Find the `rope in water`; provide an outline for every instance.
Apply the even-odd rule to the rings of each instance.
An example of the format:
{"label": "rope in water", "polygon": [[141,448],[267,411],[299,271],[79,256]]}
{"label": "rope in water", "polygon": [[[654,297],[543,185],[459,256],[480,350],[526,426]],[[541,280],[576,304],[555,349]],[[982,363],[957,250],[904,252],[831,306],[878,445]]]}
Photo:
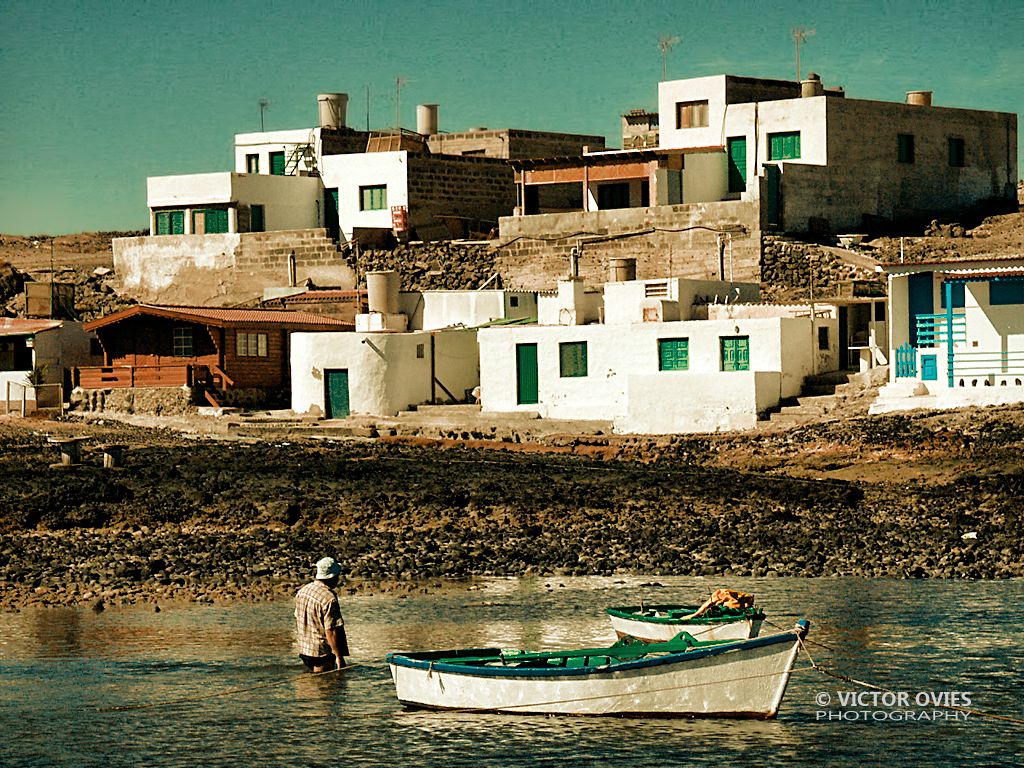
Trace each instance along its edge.
{"label": "rope in water", "polygon": [[[877,691],[898,695],[897,691],[871,683],[846,676],[818,664],[811,656],[805,645],[805,640],[798,637],[798,642],[802,651],[807,657],[812,669],[832,678]],[[936,708],[959,712],[978,717],[998,720],[1018,725],[1024,725],[1024,719],[1001,714],[946,704],[932,702],[930,705]]]}
{"label": "rope in water", "polygon": [[321,677],[349,670],[363,665],[357,663],[319,673],[304,673],[298,676],[292,676],[282,680],[225,690],[203,695],[187,697],[143,704],[114,706],[110,707],[96,707],[97,712],[118,712],[154,708],[195,702],[202,700],[280,686],[292,683],[298,680]]}

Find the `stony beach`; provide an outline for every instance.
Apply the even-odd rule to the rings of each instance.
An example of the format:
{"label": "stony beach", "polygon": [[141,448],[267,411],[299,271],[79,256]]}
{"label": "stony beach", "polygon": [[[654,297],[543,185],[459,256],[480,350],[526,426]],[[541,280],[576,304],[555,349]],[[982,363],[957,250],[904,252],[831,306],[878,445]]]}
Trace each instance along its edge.
{"label": "stony beach", "polygon": [[[189,600],[209,602],[263,600],[289,594],[308,577],[311,563],[324,554],[334,554],[344,566],[343,590],[408,590],[486,575],[605,575],[618,573],[733,576],[770,575],[1001,579],[1024,576],[1024,408],[1006,407],[968,411],[865,417],[773,432],[646,439],[579,439],[550,444],[465,444],[424,440],[280,440],[228,439],[123,425],[10,419],[0,423],[0,606],[9,610],[31,605],[92,605]],[[82,466],[54,470],[55,453],[47,437],[72,434],[125,445],[124,467],[104,470],[97,454],[86,452]]]}

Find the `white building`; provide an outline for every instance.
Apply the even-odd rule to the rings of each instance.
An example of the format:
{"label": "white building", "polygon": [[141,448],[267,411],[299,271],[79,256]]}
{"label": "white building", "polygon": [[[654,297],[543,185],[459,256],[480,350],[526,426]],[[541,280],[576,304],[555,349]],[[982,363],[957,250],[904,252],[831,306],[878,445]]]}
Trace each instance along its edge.
{"label": "white building", "polygon": [[[701,281],[692,287],[684,279],[614,282],[605,285],[603,304],[597,308],[605,322],[594,322],[594,306],[578,280],[562,282],[557,296],[538,303],[541,319],[555,319],[559,324],[484,328],[479,331],[482,407],[484,411],[535,411],[545,418],[613,421],[614,431],[622,433],[671,433],[741,429],[753,426],[760,414],[799,391],[804,377],[835,363],[837,323],[834,318],[746,318],[700,321],[696,298],[714,292],[721,296],[756,297],[756,286]],[[554,313],[546,304],[563,305]]]}
{"label": "white building", "polygon": [[916,408],[946,408],[971,405],[989,405],[1024,401],[1024,259],[981,260],[882,265],[889,282],[889,344],[894,353],[889,380],[870,410],[874,413]]}
{"label": "white building", "polygon": [[372,272],[367,275],[370,312],[356,317],[356,332],[316,334],[296,333],[291,336],[292,411],[319,414],[338,419],[352,414],[390,417],[419,404],[472,400],[470,392],[480,384],[477,327],[495,323],[512,323],[536,319],[536,297],[529,292],[503,290],[399,292],[396,272]]}
{"label": "white building", "polygon": [[[60,402],[60,386],[65,386],[63,395],[67,395],[70,388],[67,384],[65,372],[76,366],[89,365],[95,362],[92,346],[94,337],[84,331],[82,322],[42,319],[3,318],[0,322],[0,396],[4,397],[6,410],[19,409],[24,399],[27,410],[34,410],[38,406],[57,406]],[[28,380],[34,371],[41,376],[42,387],[33,386]]]}

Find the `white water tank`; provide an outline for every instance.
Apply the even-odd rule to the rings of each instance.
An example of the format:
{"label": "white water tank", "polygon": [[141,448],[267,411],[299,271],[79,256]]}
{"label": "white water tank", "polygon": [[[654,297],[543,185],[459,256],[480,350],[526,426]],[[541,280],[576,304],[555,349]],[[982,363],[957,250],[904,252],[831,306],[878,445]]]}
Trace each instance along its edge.
{"label": "white water tank", "polygon": [[319,115],[319,124],[321,128],[332,128],[336,129],[346,127],[348,94],[344,93],[324,93],[317,96]]}
{"label": "white water tank", "polygon": [[438,120],[439,104],[421,104],[416,107],[417,121],[417,133],[426,136],[435,135],[438,131]]}
{"label": "white water tank", "polygon": [[393,270],[367,271],[366,276],[368,307],[369,313],[398,314],[399,310],[399,298],[400,280],[397,271]]}

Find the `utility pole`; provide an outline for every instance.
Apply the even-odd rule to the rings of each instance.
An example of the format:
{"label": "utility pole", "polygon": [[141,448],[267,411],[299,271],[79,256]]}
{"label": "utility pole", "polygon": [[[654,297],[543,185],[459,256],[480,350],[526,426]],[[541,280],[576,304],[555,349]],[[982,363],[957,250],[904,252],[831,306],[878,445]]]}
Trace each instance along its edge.
{"label": "utility pole", "polygon": [[805,42],[807,37],[813,36],[816,30],[807,28],[800,26],[792,28],[792,37],[795,43],[796,53],[796,79],[799,83],[801,79],[800,48],[802,43]]}
{"label": "utility pole", "polygon": [[397,131],[401,132],[400,117],[400,97],[401,87],[409,82],[404,78],[400,76],[396,78],[396,119],[395,123]]}
{"label": "utility pole", "polygon": [[260,110],[260,116],[261,132],[264,132],[264,114],[266,109],[270,104],[269,100],[265,97],[261,97],[258,101],[259,106]]}
{"label": "utility pole", "polygon": [[674,46],[680,42],[679,36],[667,36],[663,35],[659,39],[658,45],[662,56],[662,75],[661,80],[664,81],[667,79],[667,57],[668,53]]}

